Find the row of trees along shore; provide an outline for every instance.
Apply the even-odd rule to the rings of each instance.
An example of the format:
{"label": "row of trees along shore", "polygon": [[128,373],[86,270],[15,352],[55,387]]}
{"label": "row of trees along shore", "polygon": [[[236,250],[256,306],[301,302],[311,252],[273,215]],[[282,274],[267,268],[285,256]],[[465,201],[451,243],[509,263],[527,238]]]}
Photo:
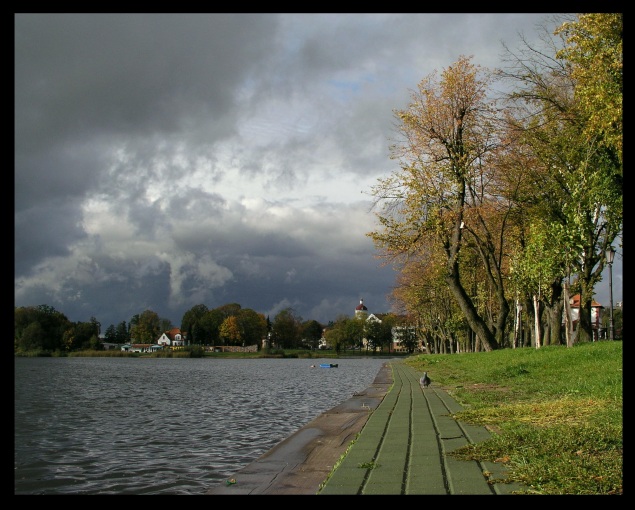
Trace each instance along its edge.
{"label": "row of trees along shore", "polygon": [[[271,322],[269,317],[233,302],[210,310],[205,304],[196,305],[184,313],[179,329],[186,334],[186,345],[218,346],[223,345],[242,346],[255,344],[263,348],[288,349],[317,349],[324,334],[329,345],[338,352],[352,347],[374,351],[390,350],[394,326],[407,326],[405,318],[383,313],[381,322],[366,322],[366,315],[351,317],[341,314],[334,322],[324,325],[315,320],[304,320],[291,308],[282,309]],[[90,321],[73,323],[62,313],[47,305],[31,307],[20,307],[15,309],[16,352],[98,350],[102,349],[102,341],[118,344],[133,343],[156,343],[162,333],[174,328],[172,323],[151,310],[147,310],[133,317],[130,321],[108,326],[101,338],[101,324],[93,316]],[[403,328],[404,332],[400,337],[405,347],[413,353],[417,347],[417,341],[412,328]]]}
{"label": "row of trees along shore", "polygon": [[[623,192],[622,151],[623,22],[621,13],[553,15],[554,32],[540,26],[537,47],[524,39],[516,52],[504,47],[504,69],[489,70],[474,64],[471,57],[462,56],[439,74],[427,75],[412,92],[409,106],[395,111],[397,138],[391,146],[391,157],[399,163],[399,170],[377,183],[371,191],[380,228],[368,234],[384,259],[399,269],[398,283],[393,293],[395,306],[416,319],[423,334],[443,338],[452,348],[464,350],[487,350],[519,346],[521,309],[529,320],[532,346],[593,340],[591,310],[595,284],[599,282],[606,263],[606,252],[617,239],[621,249]],[[568,305],[570,295],[581,294],[580,322],[575,330]]]}
{"label": "row of trees along shore", "polygon": [[[100,350],[102,341],[119,344],[133,343],[156,343],[163,332],[169,331],[175,327],[169,319],[162,318],[153,310],[146,310],[132,317],[130,321],[108,326],[102,338],[102,326],[94,316],[87,322],[72,322],[62,313],[47,305],[15,308],[15,352],[43,351],[55,351]],[[304,321],[290,308],[280,311],[272,321],[263,314],[247,308],[242,308],[240,304],[232,303],[212,309],[203,304],[195,305],[183,315],[180,328],[187,336],[187,343],[194,345],[262,345],[263,338],[281,348],[317,347],[323,331],[323,326],[315,320]]]}
{"label": "row of trees along shore", "polygon": [[[291,308],[283,310],[276,315],[273,322],[263,315],[234,303],[211,309],[203,305],[196,305],[185,313],[181,324],[187,324],[193,333],[187,333],[187,344],[192,345],[214,346],[223,345],[258,345],[263,348],[282,349],[317,349],[323,334],[329,347],[337,352],[354,348],[374,352],[390,352],[396,327],[403,352],[415,353],[422,344],[428,353],[445,353],[452,345],[441,337],[421,333],[408,317],[380,313],[381,321],[366,321],[366,315],[350,317],[342,314],[325,326],[314,320],[303,321]],[[102,337],[100,322],[93,316],[89,322],[72,322],[62,313],[47,304],[38,306],[16,307],[15,312],[15,349],[16,354],[104,350],[103,342],[118,344],[135,343],[156,343],[161,334],[173,328],[173,324],[149,309],[134,317],[127,324],[124,320],[116,326],[110,324]],[[615,325],[621,332],[622,318],[621,310],[617,309],[615,315]],[[603,316],[603,327],[607,327],[608,318]]]}
{"label": "row of trees along shore", "polygon": [[[397,135],[389,150],[400,168],[370,189],[379,228],[368,233],[384,262],[394,266],[399,276],[391,295],[394,312],[385,323],[407,325],[416,335],[407,342],[422,342],[429,352],[461,352],[593,341],[591,311],[594,289],[607,263],[605,253],[617,239],[620,255],[623,221],[623,164],[622,153],[623,21],[621,12],[552,16],[553,30],[540,26],[538,47],[522,39],[518,51],[504,47],[503,68],[487,70],[464,55],[445,69],[425,77],[411,93],[411,104],[394,112]],[[212,310],[201,304],[185,312],[180,325],[191,343],[259,344],[264,337],[283,348],[296,348],[304,339],[314,346],[325,325],[300,319],[291,308],[282,311],[272,322],[262,314],[233,303]],[[87,323],[74,323],[48,305],[15,309],[15,351],[99,349],[101,326],[94,316]],[[129,321],[107,327],[105,334],[107,341],[152,343],[173,324],[147,309]],[[339,346],[365,335],[374,348],[385,346],[386,331],[361,330],[355,321],[343,315],[327,325],[332,345]],[[575,329],[568,303],[573,294],[581,294],[579,320]]]}

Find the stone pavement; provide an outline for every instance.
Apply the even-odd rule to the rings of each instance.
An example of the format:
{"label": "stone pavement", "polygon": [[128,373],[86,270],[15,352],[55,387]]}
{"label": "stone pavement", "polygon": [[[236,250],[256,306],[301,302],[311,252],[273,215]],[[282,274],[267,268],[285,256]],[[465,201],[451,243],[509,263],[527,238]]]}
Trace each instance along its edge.
{"label": "stone pavement", "polygon": [[359,436],[318,494],[323,495],[349,494],[366,495],[380,494],[389,495],[420,495],[445,494],[484,495],[509,494],[519,486],[513,484],[509,485],[495,482],[503,478],[504,472],[500,465],[488,462],[464,461],[453,458],[449,453],[459,447],[487,439],[491,434],[483,427],[477,427],[456,421],[449,415],[463,409],[445,391],[432,385],[422,389],[419,383],[420,374],[402,362],[392,362],[394,385],[376,410],[372,413]]}
{"label": "stone pavement", "polygon": [[225,483],[209,490],[206,494],[231,494],[378,495],[444,494],[483,495],[510,494],[520,486],[514,484],[503,484],[504,472],[502,465],[486,462],[455,460],[449,453],[460,446],[485,440],[491,435],[484,427],[475,427],[454,420],[450,415],[463,409],[442,389],[435,386],[433,373],[431,386],[423,389],[419,384],[420,374],[400,360],[395,359],[384,364],[371,387],[324,413],[230,478],[234,483]]}

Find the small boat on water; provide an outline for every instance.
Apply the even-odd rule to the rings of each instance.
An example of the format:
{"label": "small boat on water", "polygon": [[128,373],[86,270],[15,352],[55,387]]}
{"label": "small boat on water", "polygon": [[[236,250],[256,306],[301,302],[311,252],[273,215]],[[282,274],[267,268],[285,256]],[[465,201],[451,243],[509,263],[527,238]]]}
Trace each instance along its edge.
{"label": "small boat on water", "polygon": [[319,365],[321,366],[319,367],[324,368],[337,368],[338,366],[338,364],[336,362],[335,364],[331,363],[324,363]]}

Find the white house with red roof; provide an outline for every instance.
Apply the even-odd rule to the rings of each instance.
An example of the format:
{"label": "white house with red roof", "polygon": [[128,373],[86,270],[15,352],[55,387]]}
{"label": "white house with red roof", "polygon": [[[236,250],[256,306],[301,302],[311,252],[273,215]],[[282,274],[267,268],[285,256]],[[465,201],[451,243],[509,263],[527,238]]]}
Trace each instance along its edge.
{"label": "white house with red roof", "polygon": [[[601,321],[604,308],[602,305],[594,300],[591,301],[591,324],[594,334],[594,340],[595,340],[606,335],[606,332],[602,333]],[[579,320],[581,304],[580,301],[580,294],[576,294],[570,297],[569,302],[571,308],[571,312],[573,327],[575,328]],[[563,325],[564,323],[564,312],[563,314]]]}
{"label": "white house with red roof", "polygon": [[185,340],[184,336],[179,328],[172,328],[170,331],[164,332],[158,340],[157,344],[165,346],[165,345],[172,346],[185,346]]}

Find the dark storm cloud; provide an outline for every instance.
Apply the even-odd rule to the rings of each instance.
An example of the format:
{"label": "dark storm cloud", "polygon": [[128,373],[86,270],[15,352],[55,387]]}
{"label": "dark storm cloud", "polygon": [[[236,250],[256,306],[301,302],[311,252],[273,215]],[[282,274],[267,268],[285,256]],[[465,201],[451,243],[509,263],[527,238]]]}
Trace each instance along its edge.
{"label": "dark storm cloud", "polygon": [[71,254],[70,245],[87,235],[80,225],[67,221],[68,217],[79,218],[81,214],[79,204],[65,201],[59,204],[46,203],[42,207],[34,206],[22,213],[15,213],[15,275],[28,275],[39,262],[51,257],[63,257]]}
{"label": "dark storm cloud", "polygon": [[361,297],[372,312],[387,312],[395,275],[391,267],[382,267],[367,233],[376,227],[368,191],[378,177],[386,177],[395,167],[388,150],[393,131],[393,110],[405,106],[412,88],[425,76],[454,62],[462,54],[475,56],[475,62],[487,66],[499,65],[500,40],[513,45],[520,29],[529,33],[543,16],[529,14],[19,14],[15,15],[15,306],[49,304],[76,322],[97,318],[105,329],[149,308],[178,325],[185,311],[198,303],[213,308],[232,302],[271,316],[291,306],[302,318],[327,322],[342,314],[351,314]]}

